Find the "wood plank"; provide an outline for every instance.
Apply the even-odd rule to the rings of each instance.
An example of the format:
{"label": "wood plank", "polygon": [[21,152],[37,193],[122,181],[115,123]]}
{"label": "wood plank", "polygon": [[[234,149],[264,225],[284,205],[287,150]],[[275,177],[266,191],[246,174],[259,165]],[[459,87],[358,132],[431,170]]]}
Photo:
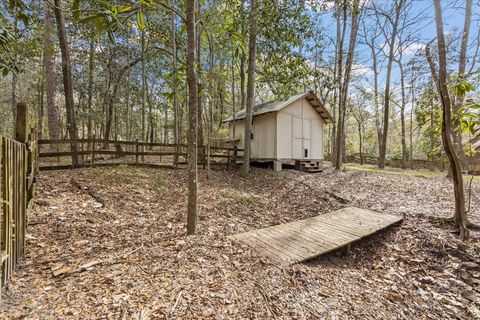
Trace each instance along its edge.
{"label": "wood plank", "polygon": [[262,234],[268,234],[275,240],[282,243],[286,244],[290,251],[290,252],[297,253],[302,257],[307,257],[314,253],[318,251],[318,247],[312,242],[300,237],[298,233],[285,232],[280,228],[271,228],[262,230]]}
{"label": "wood plank", "polygon": [[249,236],[249,243],[252,239],[256,240],[255,242],[262,248],[270,252],[276,256],[280,258],[279,259],[290,262],[296,261],[301,257],[296,254],[295,253],[291,254],[282,247],[268,241],[255,233],[250,233]]}
{"label": "wood plank", "polygon": [[297,247],[291,243],[288,242],[275,235],[269,233],[268,231],[262,230],[262,232],[258,232],[257,230],[253,230],[251,235],[252,235],[259,241],[263,243],[267,246],[275,247],[275,249],[279,251],[279,253],[286,255],[294,259],[302,258],[304,254],[302,247],[297,250]]}
{"label": "wood plank", "polygon": [[276,261],[280,261],[285,264],[296,263],[304,261],[350,244],[402,220],[403,217],[377,213],[366,209],[350,207],[302,220],[228,236],[233,240],[244,243],[255,248],[263,254]]}
{"label": "wood plank", "polygon": [[[321,224],[317,224],[310,227],[308,231],[312,234],[312,237],[319,238],[333,245],[337,245],[339,243],[347,243],[356,239],[357,239],[357,236],[347,233],[340,232],[335,228],[329,225],[323,223]],[[301,227],[297,226],[292,226],[292,229],[296,229],[299,233],[303,231]]]}

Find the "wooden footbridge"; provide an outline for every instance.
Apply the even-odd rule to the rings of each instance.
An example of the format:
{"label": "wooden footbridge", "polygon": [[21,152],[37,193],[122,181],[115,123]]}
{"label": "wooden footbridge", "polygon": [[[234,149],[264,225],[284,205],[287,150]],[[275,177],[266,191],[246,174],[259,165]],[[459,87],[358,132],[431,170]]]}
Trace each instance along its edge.
{"label": "wooden footbridge", "polygon": [[305,261],[343,247],[347,247],[352,243],[370,235],[402,220],[401,216],[377,213],[370,210],[351,207],[346,208],[320,215],[307,219],[250,231],[228,237],[253,247],[263,254],[280,263],[286,265]]}

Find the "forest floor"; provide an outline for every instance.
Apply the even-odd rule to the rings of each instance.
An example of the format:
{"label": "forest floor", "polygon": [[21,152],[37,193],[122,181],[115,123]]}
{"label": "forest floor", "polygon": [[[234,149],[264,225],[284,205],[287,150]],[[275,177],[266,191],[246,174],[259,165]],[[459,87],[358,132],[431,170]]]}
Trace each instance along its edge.
{"label": "forest floor", "polygon": [[[329,169],[316,175],[287,170],[277,173],[256,167],[247,180],[238,171],[213,171],[208,181],[204,170],[200,171],[198,235],[185,237],[186,196],[186,170],[121,167],[97,168],[44,172],[40,174],[34,206],[30,214],[26,257],[3,293],[0,308],[0,318],[17,319],[80,319],[217,318],[221,319],[262,318],[306,318],[463,319],[480,318],[480,234],[474,231],[466,242],[460,242],[450,226],[436,222],[430,217],[447,217],[453,213],[452,183],[444,177],[429,177],[351,170],[336,173]],[[336,252],[296,265],[280,266],[248,247],[226,239],[228,235],[305,218],[345,207],[354,206],[405,216],[403,222],[353,245],[350,256]],[[470,216],[473,221],[480,222],[480,184],[473,183]],[[347,200],[342,203],[325,190]]]}

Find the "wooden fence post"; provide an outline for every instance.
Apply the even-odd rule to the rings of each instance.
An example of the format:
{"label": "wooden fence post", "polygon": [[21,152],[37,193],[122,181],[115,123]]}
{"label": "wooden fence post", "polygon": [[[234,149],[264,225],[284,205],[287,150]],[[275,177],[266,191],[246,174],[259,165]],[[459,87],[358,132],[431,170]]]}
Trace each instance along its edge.
{"label": "wooden fence post", "polygon": [[227,170],[230,170],[230,161],[231,163],[230,154],[230,149],[227,149]]}
{"label": "wooden fence post", "polygon": [[238,147],[236,146],[234,146],[234,151],[233,164],[235,167],[236,163],[236,162],[238,154]]}
{"label": "wooden fence post", "polygon": [[16,121],[15,134],[15,140],[24,143],[26,143],[27,139],[27,122],[28,114],[27,105],[24,103],[17,103]]}
{"label": "wooden fence post", "polygon": [[138,154],[139,148],[138,139],[136,139],[135,148],[135,163],[137,166],[138,162]]}
{"label": "wooden fence post", "polygon": [[92,166],[95,162],[95,143],[96,145],[95,140],[95,134],[93,134],[92,139]]}

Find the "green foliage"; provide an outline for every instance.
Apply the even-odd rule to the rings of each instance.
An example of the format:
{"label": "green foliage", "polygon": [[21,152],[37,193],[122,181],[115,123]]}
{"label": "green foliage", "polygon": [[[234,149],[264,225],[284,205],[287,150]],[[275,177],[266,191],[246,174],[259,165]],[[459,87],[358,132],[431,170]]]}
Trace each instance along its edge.
{"label": "green foliage", "polygon": [[7,76],[9,72],[18,73],[19,69],[15,61],[11,50],[11,46],[12,42],[16,41],[17,38],[11,29],[0,26],[0,69],[2,72],[3,76]]}
{"label": "green foliage", "polygon": [[[81,6],[79,0],[73,0],[72,7],[73,19],[77,22],[94,25],[97,35],[107,34],[109,41],[113,43],[117,42],[114,33],[127,27],[132,27],[135,21],[137,28],[142,32],[145,28],[146,23],[145,21],[144,8],[154,5],[154,0],[114,1],[116,2],[104,1],[83,1]],[[134,21],[132,17],[136,17]]]}
{"label": "green foliage", "polygon": [[461,128],[461,133],[468,133],[474,137],[480,130],[480,101],[477,101],[472,98],[464,99],[469,93],[475,93],[476,87],[472,83],[468,82],[462,77],[457,77],[454,89],[455,94],[462,98],[464,100],[462,105],[455,109],[452,117],[452,121],[455,128]]}
{"label": "green foliage", "polygon": [[[19,37],[15,31],[16,26],[10,24],[6,18],[4,13],[0,11],[0,69],[4,77],[11,72],[15,74],[19,73],[19,68],[16,60],[15,60],[12,47],[18,41]],[[28,27],[31,21],[29,14],[30,8],[21,0],[8,0],[8,9],[11,15],[16,17],[17,23],[20,22],[26,27]]]}

